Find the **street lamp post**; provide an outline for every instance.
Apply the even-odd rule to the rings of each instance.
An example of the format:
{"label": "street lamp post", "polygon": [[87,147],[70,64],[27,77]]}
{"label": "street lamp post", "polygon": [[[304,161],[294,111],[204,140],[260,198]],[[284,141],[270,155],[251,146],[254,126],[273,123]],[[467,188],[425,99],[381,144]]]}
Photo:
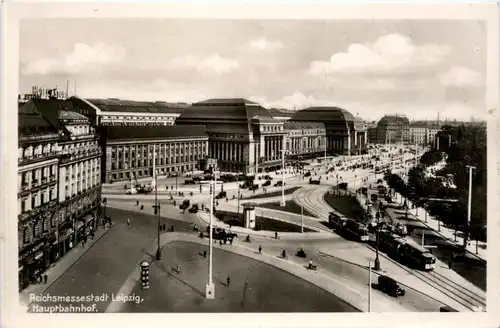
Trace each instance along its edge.
{"label": "street lamp post", "polygon": [[282,155],[282,173],[282,187],[281,185],[282,193],[282,197],[281,201],[280,206],[285,206],[285,196],[284,189],[285,181],[284,177],[285,163],[285,149],[281,149]]}
{"label": "street lamp post", "polygon": [[371,261],[369,261],[369,276],[368,293],[368,311],[370,314],[371,310],[371,287],[372,281],[371,283],[372,277],[372,270]]}
{"label": "street lamp post", "polygon": [[213,197],[214,181],[210,180],[210,207],[209,230],[209,270],[208,275],[209,273],[208,281],[206,285],[206,295],[205,295],[207,299],[214,299],[215,285],[214,287],[212,276],[212,259],[213,235],[212,220],[213,214]]}
{"label": "street lamp post", "polygon": [[155,174],[155,200],[154,211],[156,216],[157,214],[157,245],[156,260],[159,261],[162,259],[161,249],[160,240],[160,227],[161,223],[160,222],[160,206],[158,202],[157,187],[157,181],[156,172],[154,172]]}
{"label": "street lamp post", "polygon": [[376,239],[376,255],[374,269],[377,271],[381,270],[380,269],[379,249],[379,242],[380,222],[380,215],[381,217],[380,210],[381,203],[379,200],[377,211],[377,220]]}
{"label": "street lamp post", "polygon": [[303,220],[303,205],[301,202],[301,233],[305,232],[304,231]]}
{"label": "street lamp post", "polygon": [[237,216],[239,220],[240,203],[240,186],[238,182],[238,193],[237,208]]}
{"label": "street lamp post", "polygon": [[324,142],[324,159],[325,175],[327,171],[327,139],[325,135]]}
{"label": "street lamp post", "polygon": [[[464,236],[463,245],[464,249],[466,248],[467,244],[467,240],[469,239],[470,235],[469,236],[470,231],[471,221],[471,206],[472,186],[472,172],[476,167],[468,165],[465,167],[469,168],[469,180],[468,201],[468,208],[467,223],[467,227],[466,232]],[[477,240],[476,242],[476,254],[477,252]]]}

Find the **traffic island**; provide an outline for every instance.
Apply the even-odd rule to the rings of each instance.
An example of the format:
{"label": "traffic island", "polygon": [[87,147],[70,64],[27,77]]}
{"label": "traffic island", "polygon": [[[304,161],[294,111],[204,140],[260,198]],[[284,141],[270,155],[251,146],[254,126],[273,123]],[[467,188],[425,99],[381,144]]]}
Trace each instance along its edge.
{"label": "traffic island", "polygon": [[141,289],[141,285],[138,281],[131,291],[130,295],[137,295],[139,302],[127,302],[121,307],[120,312],[138,313],[181,313],[266,312],[357,312],[359,311],[332,294],[298,277],[272,266],[247,257],[217,249],[213,252],[214,274],[213,279],[216,291],[214,299],[205,299],[205,286],[207,282],[207,273],[208,259],[204,257],[204,251],[208,250],[207,246],[189,242],[175,241],[167,244],[163,249],[164,258],[160,261],[152,263],[150,269],[150,288],[146,290]]}

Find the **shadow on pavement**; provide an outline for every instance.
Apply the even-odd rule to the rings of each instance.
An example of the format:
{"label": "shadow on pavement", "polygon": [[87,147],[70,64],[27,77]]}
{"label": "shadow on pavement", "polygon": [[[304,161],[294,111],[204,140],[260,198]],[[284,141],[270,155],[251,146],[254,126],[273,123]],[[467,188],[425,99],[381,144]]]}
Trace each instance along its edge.
{"label": "shadow on pavement", "polygon": [[176,274],[173,274],[167,269],[165,267],[162,263],[156,262],[155,262],[157,267],[164,272],[170,276],[170,277],[175,279],[187,286],[200,295],[200,296],[205,297],[205,293],[199,290],[185,281],[178,277],[177,275],[177,268],[171,267],[169,268],[173,271],[176,272]]}

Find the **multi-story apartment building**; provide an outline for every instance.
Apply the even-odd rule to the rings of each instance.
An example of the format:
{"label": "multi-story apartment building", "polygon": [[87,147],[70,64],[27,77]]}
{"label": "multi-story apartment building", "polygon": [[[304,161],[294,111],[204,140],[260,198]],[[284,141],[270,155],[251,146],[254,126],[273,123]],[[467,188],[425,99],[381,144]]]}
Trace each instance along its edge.
{"label": "multi-story apartment building", "polygon": [[19,288],[23,289],[33,281],[35,276],[47,268],[55,259],[53,249],[54,243],[57,239],[57,229],[58,211],[57,202],[58,160],[59,143],[61,136],[56,128],[43,119],[41,115],[31,107],[20,107],[18,114],[18,184],[17,188],[19,271]]}
{"label": "multi-story apartment building", "polygon": [[[208,139],[204,126],[196,125],[194,126],[114,126],[102,127],[102,136],[104,141],[105,157],[103,161],[103,173],[105,182],[143,178],[152,176],[153,160],[155,158],[155,167],[160,175],[187,172],[199,169],[201,161],[207,159]],[[157,152],[155,157],[152,152]]]}
{"label": "multi-story apartment building", "polygon": [[326,131],[324,124],[317,122],[296,122],[288,121],[284,123],[284,129],[287,134],[285,135],[286,154],[287,158],[294,159],[308,159],[323,156],[325,151]]}
{"label": "multi-story apartment building", "polygon": [[115,126],[130,125],[134,126],[145,125],[154,125],[169,126],[174,125],[175,119],[180,115],[184,108],[189,107],[189,104],[183,103],[169,103],[161,101],[153,102],[146,102],[123,100],[114,98],[102,99],[85,99],[74,96],[68,99],[74,106],[79,113],[89,117],[94,126]]}
{"label": "multi-story apartment building", "polygon": [[378,143],[383,144],[392,143],[390,144],[408,142],[410,137],[409,128],[409,122],[408,118],[404,116],[392,115],[386,115],[378,122],[377,127],[377,139]]}
{"label": "multi-story apartment building", "polygon": [[[92,229],[96,230],[101,198],[100,167],[102,153],[98,137],[88,118],[76,112],[72,107],[71,103],[57,99],[42,99],[34,98],[20,108],[20,119],[26,120],[27,112],[37,119],[36,124],[51,127],[51,131],[57,136],[57,143],[46,145],[41,147],[42,154],[50,149],[51,158],[50,167],[44,167],[42,172],[34,171],[35,180],[40,176],[41,186],[49,185],[50,189],[43,189],[32,197],[31,203],[40,208],[32,214],[32,227],[20,224],[20,260],[24,260],[22,246],[27,233],[37,240],[33,243],[45,243],[45,253],[35,255],[34,259],[43,261],[35,262],[35,266],[28,264],[27,271],[23,275],[23,286],[31,281],[51,263],[56,261],[68,251]],[[21,189],[25,184],[25,171],[29,166],[19,166]],[[19,203],[21,216],[26,209],[26,201],[21,198]],[[33,154],[40,155],[40,145],[38,145]],[[29,155],[30,148],[28,146],[27,151]]]}
{"label": "multi-story apartment building", "polygon": [[427,144],[428,129],[427,124],[423,123],[411,123],[409,127],[410,138],[409,142],[412,144],[423,145]]}

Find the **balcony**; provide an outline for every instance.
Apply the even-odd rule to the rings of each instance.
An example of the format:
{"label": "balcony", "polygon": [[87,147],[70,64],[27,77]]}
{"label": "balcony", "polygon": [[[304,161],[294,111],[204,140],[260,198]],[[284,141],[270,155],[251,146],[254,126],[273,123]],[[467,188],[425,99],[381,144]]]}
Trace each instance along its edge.
{"label": "balcony", "polygon": [[57,158],[58,154],[56,152],[52,152],[50,153],[33,156],[22,157],[18,157],[18,166],[22,166],[38,162],[45,161],[46,161]]}

